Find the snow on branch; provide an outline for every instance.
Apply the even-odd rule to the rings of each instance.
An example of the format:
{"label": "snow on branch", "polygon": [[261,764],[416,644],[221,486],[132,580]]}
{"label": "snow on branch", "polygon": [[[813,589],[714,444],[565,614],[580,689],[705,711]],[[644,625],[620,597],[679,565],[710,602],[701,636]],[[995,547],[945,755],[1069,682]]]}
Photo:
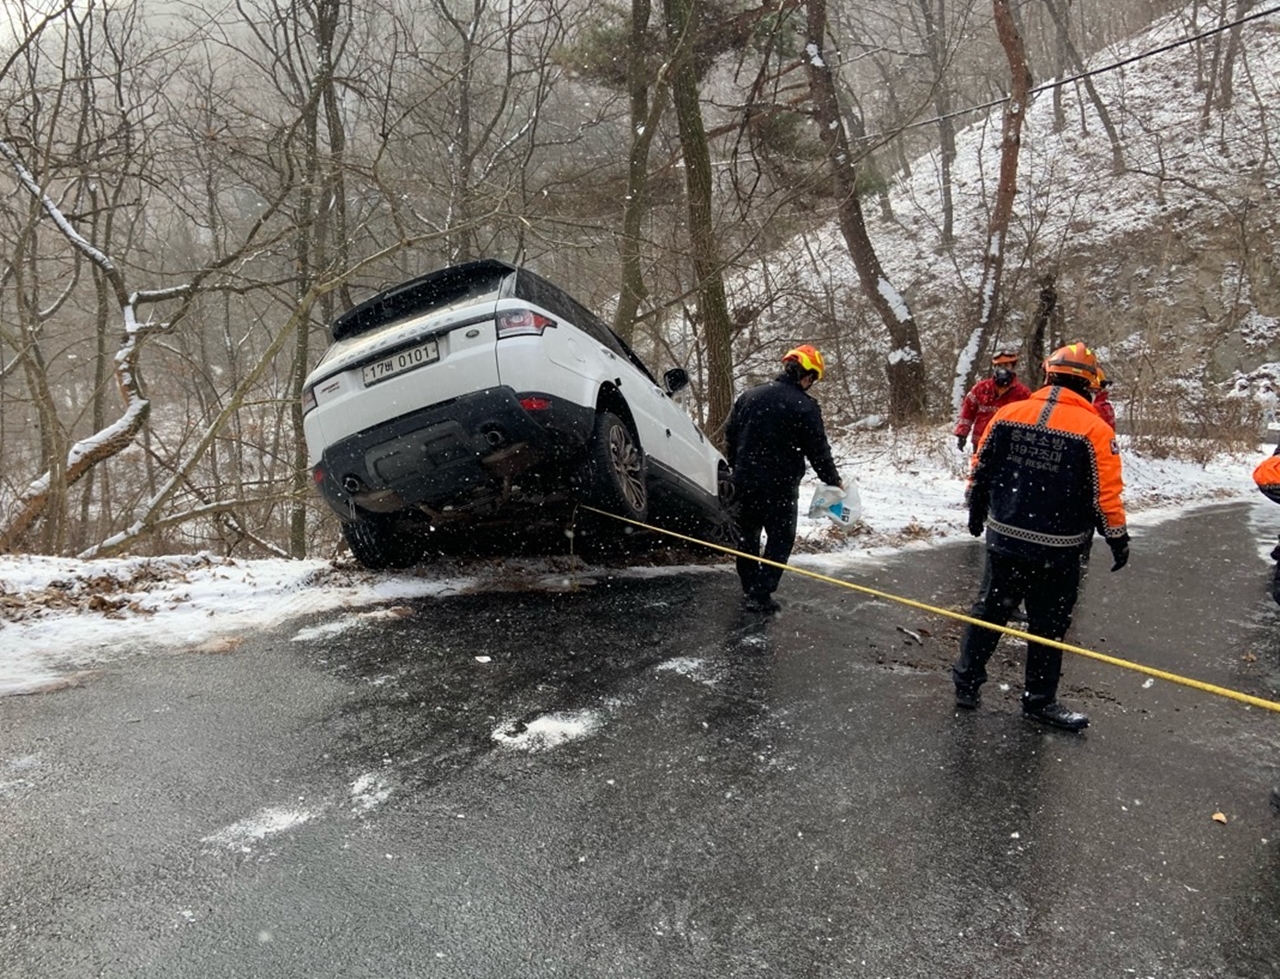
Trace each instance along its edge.
{"label": "snow on branch", "polygon": [[44,192],[13,147],[6,141],[0,139],[0,153],[8,160],[19,180],[35,198],[39,200],[43,208],[70,243],[114,279],[118,276],[117,269],[109,257],[93,245],[79,233],[50,197]]}

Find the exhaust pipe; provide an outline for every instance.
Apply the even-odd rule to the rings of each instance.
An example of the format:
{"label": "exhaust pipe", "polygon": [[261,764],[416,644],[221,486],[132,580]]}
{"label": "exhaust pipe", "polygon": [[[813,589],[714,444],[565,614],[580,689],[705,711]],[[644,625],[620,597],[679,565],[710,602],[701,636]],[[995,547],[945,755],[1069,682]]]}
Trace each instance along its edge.
{"label": "exhaust pipe", "polygon": [[363,491],[365,487],[362,481],[354,475],[348,474],[342,479],[342,487],[349,495],[354,495]]}

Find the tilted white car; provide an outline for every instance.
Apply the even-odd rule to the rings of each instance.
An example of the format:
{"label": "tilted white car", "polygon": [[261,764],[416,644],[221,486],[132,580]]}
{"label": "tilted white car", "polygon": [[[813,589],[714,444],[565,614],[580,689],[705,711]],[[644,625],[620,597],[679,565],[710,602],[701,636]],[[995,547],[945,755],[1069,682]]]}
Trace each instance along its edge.
{"label": "tilted white car", "polygon": [[[565,526],[579,501],[623,516],[727,540],[733,531],[726,507],[731,492],[726,461],[672,396],[689,383],[684,368],[668,369],[661,385],[606,324],[560,289],[525,268],[492,259],[442,269],[377,294],[336,319],[331,328],[333,343],[304,385],[303,405],[309,461],[318,490],[338,517],[353,555],[368,568],[402,567],[416,562],[435,540],[450,550],[479,530],[501,528],[519,533],[546,524]],[[606,535],[605,519],[577,521],[590,534]]]}

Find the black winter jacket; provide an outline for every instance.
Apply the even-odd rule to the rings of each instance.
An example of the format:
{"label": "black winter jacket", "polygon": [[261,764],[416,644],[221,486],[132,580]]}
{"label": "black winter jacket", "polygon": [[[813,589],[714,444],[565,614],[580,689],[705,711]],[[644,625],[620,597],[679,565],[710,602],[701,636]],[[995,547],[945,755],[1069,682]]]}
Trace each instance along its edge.
{"label": "black winter jacket", "polygon": [[733,407],[726,429],[727,459],[732,470],[735,487],[739,494],[772,498],[795,497],[804,474],[806,459],[823,483],[835,486],[841,480],[833,461],[818,403],[789,376],[784,374],[773,381],[755,387],[741,394]]}

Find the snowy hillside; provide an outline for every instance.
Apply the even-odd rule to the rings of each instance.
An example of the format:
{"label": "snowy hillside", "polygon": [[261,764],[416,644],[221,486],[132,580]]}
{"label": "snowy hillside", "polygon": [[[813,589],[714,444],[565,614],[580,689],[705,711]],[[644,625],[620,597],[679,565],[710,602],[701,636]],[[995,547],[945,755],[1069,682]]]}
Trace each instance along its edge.
{"label": "snowy hillside", "polygon": [[[1244,25],[1231,107],[1213,109],[1204,123],[1205,93],[1195,87],[1211,54],[1210,39],[1139,58],[1091,77],[1120,136],[1126,170],[1113,173],[1111,143],[1079,81],[1063,87],[1066,126],[1056,133],[1052,91],[1040,90],[1028,108],[1022,136],[1017,202],[1009,236],[1003,298],[1008,310],[1004,340],[1016,343],[1029,331],[1043,274],[1055,275],[1064,335],[1084,337],[1098,348],[1131,392],[1148,378],[1172,373],[1222,383],[1280,356],[1280,226],[1275,206],[1280,177],[1273,134],[1280,133],[1280,13]],[[960,132],[953,174],[956,246],[941,244],[942,197],[937,156],[921,158],[891,192],[893,220],[885,220],[873,200],[863,202],[872,241],[891,281],[907,298],[921,330],[932,381],[931,404],[952,400],[955,360],[975,318],[988,206],[997,184],[1002,108],[997,106],[984,121]],[[770,290],[801,297],[793,308],[771,310],[774,325],[807,318],[825,303],[835,309],[825,342],[874,382],[884,334],[863,299],[844,243],[834,223],[777,254],[767,267],[740,284],[744,303],[767,279]],[[1151,53],[1216,25],[1190,22],[1190,9],[1092,58],[1093,70]]]}

